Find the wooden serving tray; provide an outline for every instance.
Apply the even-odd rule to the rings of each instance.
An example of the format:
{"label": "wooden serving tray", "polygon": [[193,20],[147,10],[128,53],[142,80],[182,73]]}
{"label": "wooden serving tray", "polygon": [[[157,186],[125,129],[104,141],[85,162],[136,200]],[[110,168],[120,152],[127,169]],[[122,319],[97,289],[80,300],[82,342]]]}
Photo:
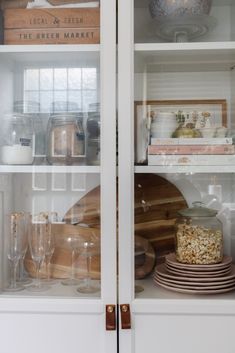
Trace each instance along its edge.
{"label": "wooden serving tray", "polygon": [[[155,174],[135,174],[135,228],[136,246],[145,249],[144,254],[139,256],[135,274],[136,279],[144,278],[152,271],[156,261],[160,263],[164,261],[165,255],[174,251],[174,225],[178,210],[186,208],[187,204],[183,196],[177,188],[171,183],[165,179]],[[54,226],[53,229],[57,238],[63,239],[70,235],[80,233],[85,238],[90,231],[95,231],[98,237],[100,237],[100,187],[97,187],[89,192],[72,207],[65,215],[64,220],[67,224]],[[63,244],[56,247],[52,260],[51,273],[52,277],[59,278],[64,278],[69,277],[71,261],[71,252]],[[95,256],[92,261],[92,277],[97,279],[100,278],[100,256]],[[77,277],[83,277],[86,270],[86,264],[82,256],[77,263]],[[26,267],[32,277],[35,275],[34,266],[28,253],[25,262]],[[81,222],[87,225],[91,228],[89,229],[80,226]],[[45,276],[45,268],[40,272]]]}

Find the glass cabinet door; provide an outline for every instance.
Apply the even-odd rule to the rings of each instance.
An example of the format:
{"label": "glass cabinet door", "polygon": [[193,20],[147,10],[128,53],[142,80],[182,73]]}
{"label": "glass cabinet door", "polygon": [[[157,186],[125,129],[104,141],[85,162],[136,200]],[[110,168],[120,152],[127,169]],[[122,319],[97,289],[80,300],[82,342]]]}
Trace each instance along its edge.
{"label": "glass cabinet door", "polygon": [[[2,317],[0,323],[3,339],[4,352],[23,351],[27,337],[35,352],[54,350],[62,352],[68,349],[74,350],[82,346],[85,351],[116,352],[116,332],[114,326],[112,332],[106,330],[106,305],[116,305],[116,155],[115,62],[115,30],[116,6],[113,1],[101,0],[98,9],[100,13],[99,44],[5,45],[0,46],[0,97],[1,101],[0,114],[1,123],[0,144],[1,248],[0,309]],[[39,331],[42,338],[38,340]]]}
{"label": "glass cabinet door", "polygon": [[[234,76],[233,70],[235,57],[234,28],[234,4],[230,1],[132,1],[119,3],[119,135],[119,303],[129,303],[131,312],[131,330],[127,332],[120,326],[120,352],[127,348],[136,353],[146,350],[162,349],[165,353],[187,351],[187,343],[194,341],[196,345],[190,348],[193,352],[210,350],[214,329],[222,332],[219,346],[212,348],[218,353],[222,344],[228,352],[234,344],[228,322],[234,322],[234,252],[233,245],[234,169],[235,152],[234,147]],[[212,258],[215,254],[210,244],[217,238],[218,259]],[[185,348],[181,344],[181,330],[187,332]],[[228,321],[226,314],[226,304],[231,309],[231,316]],[[204,314],[205,322],[199,318]]]}

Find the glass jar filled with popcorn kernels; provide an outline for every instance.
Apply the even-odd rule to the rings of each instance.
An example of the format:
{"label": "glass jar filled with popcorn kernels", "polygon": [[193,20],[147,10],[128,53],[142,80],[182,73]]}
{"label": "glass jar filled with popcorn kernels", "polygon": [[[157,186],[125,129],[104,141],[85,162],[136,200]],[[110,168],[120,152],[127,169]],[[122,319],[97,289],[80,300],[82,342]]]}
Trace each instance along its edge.
{"label": "glass jar filled with popcorn kernels", "polygon": [[175,226],[175,249],[177,261],[187,264],[215,264],[221,262],[223,258],[223,243],[222,224],[217,217],[217,210],[206,208],[202,202],[194,202],[193,207],[185,209],[179,211],[179,217],[176,221]]}

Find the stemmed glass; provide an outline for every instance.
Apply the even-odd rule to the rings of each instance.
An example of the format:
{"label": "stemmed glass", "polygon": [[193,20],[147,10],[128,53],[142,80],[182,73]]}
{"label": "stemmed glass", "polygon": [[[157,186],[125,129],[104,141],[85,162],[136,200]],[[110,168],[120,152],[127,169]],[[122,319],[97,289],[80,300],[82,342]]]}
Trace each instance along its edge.
{"label": "stemmed glass", "polygon": [[18,284],[16,280],[17,278],[17,269],[19,261],[23,254],[25,250],[25,245],[27,242],[27,238],[25,230],[25,221],[24,217],[22,213],[14,213],[9,216],[9,220],[8,224],[10,227],[9,233],[6,238],[7,244],[7,250],[8,258],[11,264],[11,271],[10,284],[5,290],[13,292],[19,291],[24,289],[24,287]]}
{"label": "stemmed glass", "polygon": [[41,216],[46,218],[45,219],[47,224],[46,225],[46,239],[45,237],[46,245],[45,257],[46,273],[46,278],[42,280],[44,281],[42,282],[53,284],[57,282],[51,278],[50,269],[51,259],[55,250],[55,239],[54,235],[52,231],[52,223],[58,221],[56,212],[49,212],[47,213],[42,213]]}
{"label": "stemmed glass", "polygon": [[71,251],[71,265],[70,278],[66,279],[61,282],[64,285],[75,285],[79,284],[79,280],[76,278],[75,273],[75,268],[76,270],[75,263],[77,257],[78,251],[78,250],[81,246],[82,239],[81,238],[79,235],[71,235],[66,238],[66,242],[69,247]]}
{"label": "stemmed glass", "polygon": [[17,283],[24,285],[30,284],[32,281],[31,279],[24,275],[24,260],[28,247],[28,239],[31,227],[31,217],[30,213],[24,212],[23,214],[24,220],[25,234],[23,247],[22,251],[22,255],[19,261],[19,276],[17,280]]}
{"label": "stemmed glass", "polygon": [[93,284],[92,285],[91,272],[91,268],[92,256],[94,256],[100,254],[100,246],[99,241],[95,234],[92,234],[92,235],[83,241],[80,256],[85,256],[86,259],[87,273],[86,277],[84,279],[84,283],[77,288],[77,291],[81,293],[85,293],[89,294],[90,293],[94,293],[100,291],[100,287]]}
{"label": "stemmed glass", "polygon": [[50,287],[48,287],[44,285],[43,286],[39,274],[41,266],[45,258],[46,254],[46,235],[48,223],[47,219],[44,217],[39,216],[35,216],[32,220],[32,224],[31,231],[29,235],[29,247],[32,259],[35,265],[36,271],[36,282],[33,284],[27,287],[28,290],[37,292],[46,290]]}

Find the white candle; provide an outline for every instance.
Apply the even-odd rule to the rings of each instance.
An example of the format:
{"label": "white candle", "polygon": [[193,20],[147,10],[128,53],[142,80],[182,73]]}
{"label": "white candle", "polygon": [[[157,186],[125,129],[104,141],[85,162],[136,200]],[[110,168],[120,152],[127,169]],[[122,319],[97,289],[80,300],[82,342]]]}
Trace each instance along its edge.
{"label": "white candle", "polygon": [[14,165],[25,165],[32,164],[33,162],[33,152],[31,147],[29,146],[22,146],[18,144],[10,146],[7,145],[1,147],[1,159],[3,164]]}

